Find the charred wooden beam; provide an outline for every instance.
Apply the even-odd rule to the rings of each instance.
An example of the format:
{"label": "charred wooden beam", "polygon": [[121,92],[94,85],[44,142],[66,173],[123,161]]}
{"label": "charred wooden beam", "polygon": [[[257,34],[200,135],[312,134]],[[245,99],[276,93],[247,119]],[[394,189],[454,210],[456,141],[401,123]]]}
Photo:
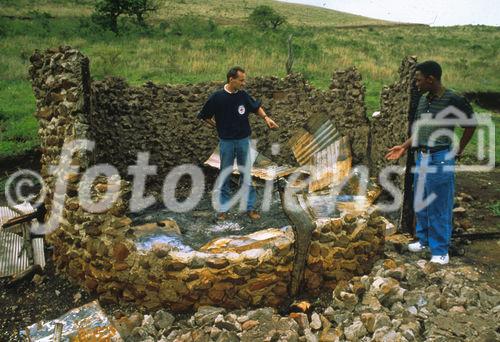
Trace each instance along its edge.
{"label": "charred wooden beam", "polygon": [[[404,192],[403,201],[399,224],[401,231],[415,235],[415,223],[414,200],[414,188],[413,190],[414,175],[411,170],[415,165],[415,151],[411,149],[407,152],[406,166],[403,186]],[[408,127],[407,136],[410,137],[412,133],[412,127],[414,122],[418,104],[418,103],[421,96],[415,83],[414,70],[412,67],[411,72],[411,80],[409,92],[410,92],[410,99],[407,107],[408,111],[407,117],[408,121]]]}
{"label": "charred wooden beam", "polygon": [[312,217],[300,204],[299,199],[300,194],[289,196],[289,199],[285,194],[286,182],[282,177],[278,182],[278,188],[283,209],[291,223],[295,236],[295,255],[289,292],[291,296],[297,295],[301,289],[302,282],[304,274],[305,266],[310,245],[312,233],[316,226]]}
{"label": "charred wooden beam", "polygon": [[40,223],[43,223],[46,212],[45,206],[44,205],[40,205],[34,212],[20,215],[9,220],[2,225],[3,228],[7,228],[23,223],[31,222],[33,219],[37,219]]}

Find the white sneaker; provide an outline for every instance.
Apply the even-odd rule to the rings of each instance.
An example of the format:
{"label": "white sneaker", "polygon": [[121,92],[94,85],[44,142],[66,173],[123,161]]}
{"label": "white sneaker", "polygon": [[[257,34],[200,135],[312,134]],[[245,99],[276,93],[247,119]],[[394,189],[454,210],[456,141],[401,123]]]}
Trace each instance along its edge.
{"label": "white sneaker", "polygon": [[430,262],[439,264],[444,265],[449,263],[449,255],[447,254],[443,255],[438,255],[432,256]]}
{"label": "white sneaker", "polygon": [[416,242],[408,244],[408,247],[409,251],[414,252],[419,252],[423,251],[427,249],[427,246],[422,245],[419,241]]}

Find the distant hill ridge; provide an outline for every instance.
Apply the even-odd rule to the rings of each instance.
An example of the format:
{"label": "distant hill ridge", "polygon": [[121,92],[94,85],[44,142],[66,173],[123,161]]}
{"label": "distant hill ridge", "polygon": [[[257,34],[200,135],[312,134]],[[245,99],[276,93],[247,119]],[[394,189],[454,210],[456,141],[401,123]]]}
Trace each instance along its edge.
{"label": "distant hill ridge", "polygon": [[[213,20],[219,24],[235,25],[246,21],[249,14],[258,5],[268,5],[286,17],[288,22],[293,25],[320,26],[335,26],[398,25],[393,22],[365,17],[329,9],[307,5],[287,3],[278,1],[268,0],[172,0],[163,2],[159,11],[149,19],[154,22],[185,15],[201,16]],[[19,19],[20,15],[25,19],[29,18],[29,11],[45,12],[57,17],[64,17],[79,16],[92,13],[95,1],[85,0],[81,1],[65,0],[52,1],[48,0],[20,0],[16,1],[6,1],[2,8],[0,15],[7,17],[15,17]]]}

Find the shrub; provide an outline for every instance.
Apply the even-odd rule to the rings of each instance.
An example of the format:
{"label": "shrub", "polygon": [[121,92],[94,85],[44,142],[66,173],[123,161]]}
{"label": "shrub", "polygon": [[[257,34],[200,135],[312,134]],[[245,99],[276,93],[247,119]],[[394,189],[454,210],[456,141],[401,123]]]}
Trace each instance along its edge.
{"label": "shrub", "polygon": [[149,13],[157,11],[159,7],[159,4],[157,0],[127,0],[128,5],[127,14],[131,16],[135,16],[137,23],[142,26],[146,26],[145,18]]}
{"label": "shrub", "polygon": [[269,6],[265,5],[260,5],[255,8],[252,12],[249,17],[250,22],[251,22],[258,27],[264,30],[267,29],[271,29],[275,30],[281,25],[286,22],[286,18],[278,13],[274,9]]}
{"label": "shrub", "polygon": [[172,34],[179,36],[202,37],[206,37],[213,33],[217,31],[217,24],[211,19],[207,20],[203,18],[187,14],[173,20],[170,25]]}
{"label": "shrub", "polygon": [[492,202],[489,206],[488,204],[488,209],[492,212],[494,216],[499,217],[500,217],[500,201],[494,201],[496,202]]}
{"label": "shrub", "polygon": [[3,18],[0,18],[0,38],[7,36],[7,27],[8,27]]}

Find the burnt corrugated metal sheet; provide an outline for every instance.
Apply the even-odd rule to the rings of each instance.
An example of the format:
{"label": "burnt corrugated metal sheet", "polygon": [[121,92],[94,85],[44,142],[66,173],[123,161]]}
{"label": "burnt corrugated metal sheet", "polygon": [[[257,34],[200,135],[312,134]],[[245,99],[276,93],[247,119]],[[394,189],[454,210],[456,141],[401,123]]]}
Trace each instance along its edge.
{"label": "burnt corrugated metal sheet", "polygon": [[33,254],[33,263],[36,265],[40,265],[43,270],[45,268],[46,262],[44,252],[44,239],[42,238],[34,238],[33,240],[32,238]]}
{"label": "burnt corrugated metal sheet", "polygon": [[292,138],[292,150],[297,161],[302,165],[308,165],[311,173],[311,180],[309,184],[309,192],[320,190],[330,186],[339,184],[348,176],[351,169],[352,160],[348,138],[341,136],[330,119],[322,116],[311,118],[307,124],[307,130],[305,129]]}
{"label": "burnt corrugated metal sheet", "polygon": [[23,203],[15,206],[11,208],[9,207],[0,207],[0,227],[6,222],[12,218],[25,214],[31,213],[35,211],[34,209],[29,202],[25,202]]}
{"label": "burnt corrugated metal sheet", "polygon": [[[18,216],[34,212],[34,209],[28,201],[10,208],[11,207],[0,207],[0,277],[4,277],[16,274],[25,270],[29,267],[30,262],[26,248],[33,252],[33,256],[34,264],[37,264],[44,268],[46,263],[44,253],[44,247],[43,238],[29,239],[29,227],[30,223],[19,224],[8,229],[8,231],[2,229],[2,225],[9,220]],[[28,239],[24,240],[23,236],[28,236]]]}
{"label": "burnt corrugated metal sheet", "polygon": [[306,132],[296,139],[294,145],[292,146],[292,150],[297,161],[300,165],[310,164],[315,154],[324,149],[341,138],[341,136],[331,121],[328,119],[323,123],[321,124],[317,130],[312,133]]}
{"label": "burnt corrugated metal sheet", "polygon": [[[250,151],[252,162],[251,176],[264,180],[271,180],[288,175],[294,172],[297,168],[285,165],[283,166],[279,166],[268,158],[251,147]],[[209,158],[203,164],[218,169],[220,169],[220,160],[219,147],[216,148]],[[233,166],[233,174],[240,174],[237,167],[236,160]]]}
{"label": "burnt corrugated metal sheet", "polygon": [[23,250],[24,239],[20,236],[14,233],[6,232],[0,232],[0,277],[6,277],[26,270],[29,266],[29,261],[26,250]]}
{"label": "burnt corrugated metal sheet", "polygon": [[311,175],[312,179],[309,185],[309,190],[310,192],[341,184],[350,174],[352,163],[348,141],[346,137],[342,137],[342,138],[332,143],[324,149],[315,153],[311,165]]}
{"label": "burnt corrugated metal sheet", "polygon": [[119,333],[111,323],[109,319],[97,301],[93,301],[80,307],[73,309],[56,319],[46,322],[42,322],[36,323],[20,331],[20,335],[25,339],[30,338],[30,341],[56,341],[55,331],[56,327],[62,325],[61,337],[61,341],[123,341]]}
{"label": "burnt corrugated metal sheet", "polygon": [[8,207],[0,207],[0,229],[3,224],[12,218],[19,216],[20,214],[17,212]]}

